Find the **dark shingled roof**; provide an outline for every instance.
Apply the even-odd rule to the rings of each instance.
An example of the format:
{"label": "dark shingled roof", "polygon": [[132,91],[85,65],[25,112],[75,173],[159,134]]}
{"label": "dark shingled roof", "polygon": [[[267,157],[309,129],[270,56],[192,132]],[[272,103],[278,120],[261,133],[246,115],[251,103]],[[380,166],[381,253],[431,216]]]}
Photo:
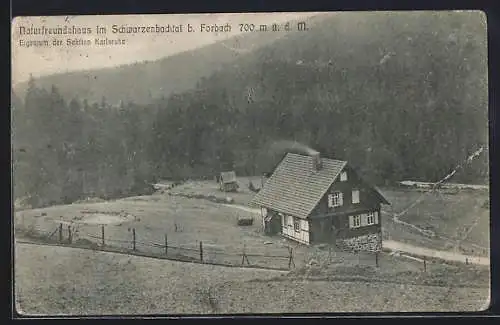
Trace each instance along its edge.
{"label": "dark shingled roof", "polygon": [[316,172],[313,169],[312,157],[298,154],[288,153],[276,168],[274,172],[266,182],[264,186],[255,196],[250,203],[250,205],[267,207],[282,213],[288,214],[300,218],[307,218],[318,202],[324,195],[330,186],[348,162],[344,161],[322,158],[322,168]]}

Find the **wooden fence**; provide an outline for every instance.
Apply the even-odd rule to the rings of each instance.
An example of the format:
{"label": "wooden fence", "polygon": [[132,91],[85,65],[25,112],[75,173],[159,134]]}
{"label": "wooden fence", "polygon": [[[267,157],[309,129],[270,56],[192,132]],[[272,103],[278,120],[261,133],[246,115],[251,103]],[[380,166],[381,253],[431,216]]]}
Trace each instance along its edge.
{"label": "wooden fence", "polygon": [[[403,253],[394,255],[400,262],[390,262],[391,254],[358,252],[350,252],[336,251],[330,246],[325,250],[299,246],[295,247],[272,247],[249,247],[242,245],[239,249],[234,247],[221,247],[205,241],[187,242],[176,242],[180,239],[173,234],[162,234],[157,228],[152,232],[143,229],[139,231],[135,228],[128,228],[101,226],[94,226],[87,228],[78,227],[78,225],[66,223],[39,223],[25,227],[16,227],[16,232],[21,233],[23,237],[54,244],[89,248],[97,250],[118,250],[125,253],[168,259],[220,265],[267,268],[271,269],[290,270],[296,267],[311,265],[316,261],[317,265],[334,264],[347,264],[365,266],[372,266],[378,268],[389,268],[396,265],[403,271],[410,270],[420,270],[424,272],[431,272],[435,265],[440,264],[438,260],[421,257],[408,256]],[[464,260],[464,264],[472,264],[472,261]]]}
{"label": "wooden fence", "polygon": [[119,249],[134,254],[134,252],[144,254],[151,257],[159,257],[169,259],[202,263],[232,266],[257,267],[274,269],[289,270],[295,267],[294,254],[294,248],[288,247],[285,254],[258,254],[249,252],[244,245],[241,251],[213,249],[212,247],[204,245],[203,241],[199,241],[196,246],[177,245],[168,241],[168,234],[165,234],[163,242],[157,242],[142,240],[135,228],[130,228],[130,235],[128,240],[113,238],[107,235],[105,226],[100,226],[99,234],[80,233],[75,237],[75,229],[70,225],[65,226],[61,223],[52,231],[37,229],[36,234],[33,232],[26,237],[35,238],[42,241],[64,245],[87,247],[97,250],[104,250],[107,248]]}

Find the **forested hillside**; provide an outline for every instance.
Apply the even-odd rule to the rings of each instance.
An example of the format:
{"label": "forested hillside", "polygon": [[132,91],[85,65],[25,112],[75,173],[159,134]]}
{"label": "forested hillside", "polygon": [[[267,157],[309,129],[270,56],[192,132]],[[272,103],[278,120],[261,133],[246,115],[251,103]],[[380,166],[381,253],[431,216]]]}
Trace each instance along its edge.
{"label": "forested hillside", "polygon": [[88,104],[86,100],[81,101],[76,99],[66,101],[54,86],[50,92],[37,88],[32,79],[23,106],[14,94],[12,121],[14,187],[15,198],[29,197],[31,204],[35,206],[59,202],[70,202],[86,196],[114,197],[143,190],[145,182],[151,179],[147,156],[142,148],[147,140],[144,136],[148,131],[156,112],[131,104],[113,108],[104,100],[100,103]]}
{"label": "forested hillside", "polygon": [[[318,150],[325,156],[347,160],[373,182],[383,184],[406,178],[429,181],[437,181],[480,146],[488,143],[486,28],[478,13],[435,13],[369,14],[336,15],[311,27],[308,33],[290,35],[228,62],[212,74],[199,80],[193,89],[144,104],[125,103],[119,108],[112,108],[105,102],[89,104],[83,99],[63,98],[56,87],[49,91],[39,89],[32,79],[24,99],[13,97],[14,180],[16,197],[29,197],[33,205],[72,200],[88,195],[109,196],[142,191],[145,182],[161,177],[181,177],[210,176],[222,169],[235,168],[239,174],[258,174],[270,170],[285,151],[284,141],[297,141]],[[488,150],[481,157],[456,175],[453,181],[483,183],[488,181]]]}
{"label": "forested hillside", "polygon": [[[112,68],[96,69],[85,71],[77,71],[46,76],[37,80],[38,87],[49,91],[53,84],[57,86],[61,94],[66,98],[72,98],[76,96],[87,99],[89,103],[100,102],[103,96],[111,104],[133,101],[139,104],[149,104],[153,99],[194,88],[200,78],[205,77],[218,70],[223,63],[229,62],[238,57],[239,53],[232,51],[227,48],[257,48],[273,41],[281,35],[271,33],[260,37],[254,34],[247,34],[238,36],[226,41],[213,44],[190,51],[180,53],[155,61],[144,61]],[[24,96],[28,88],[28,82],[16,86],[15,90],[20,96]]]}

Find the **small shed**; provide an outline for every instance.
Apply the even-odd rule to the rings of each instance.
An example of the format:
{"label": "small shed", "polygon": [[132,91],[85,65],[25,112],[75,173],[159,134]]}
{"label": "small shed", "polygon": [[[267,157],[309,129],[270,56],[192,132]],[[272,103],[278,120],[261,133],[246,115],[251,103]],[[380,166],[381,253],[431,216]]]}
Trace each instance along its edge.
{"label": "small shed", "polygon": [[221,172],[219,178],[220,190],[226,192],[236,192],[239,187],[237,180],[235,171],[228,171],[226,172]]}

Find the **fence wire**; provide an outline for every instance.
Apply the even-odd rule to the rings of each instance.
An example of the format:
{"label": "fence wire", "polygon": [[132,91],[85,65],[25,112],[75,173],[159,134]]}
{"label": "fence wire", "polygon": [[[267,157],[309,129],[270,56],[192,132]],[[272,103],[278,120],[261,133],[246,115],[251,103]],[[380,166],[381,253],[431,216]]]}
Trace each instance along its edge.
{"label": "fence wire", "polygon": [[150,238],[138,232],[133,228],[126,229],[122,228],[118,231],[117,227],[109,226],[94,227],[82,224],[54,223],[44,223],[18,224],[16,228],[19,233],[30,238],[45,242],[76,245],[77,246],[89,246],[94,249],[110,248],[145,254],[155,257],[167,258],[214,264],[220,264],[234,266],[243,266],[266,267],[286,269],[293,266],[293,252],[283,248],[281,255],[276,253],[268,254],[258,254],[243,248],[243,250],[215,248],[210,245],[203,245],[202,241],[194,245],[180,244],[168,241]]}
{"label": "fence wire", "polygon": [[[353,265],[377,267],[381,269],[392,268],[396,265],[402,271],[431,271],[435,262],[402,254],[379,254],[364,252],[341,251],[331,247],[327,248],[306,247],[301,245],[294,245],[280,248],[264,246],[260,247],[243,245],[238,249],[236,245],[231,247],[215,246],[210,243],[201,242],[191,243],[168,239],[169,234],[159,235],[160,230],[139,232],[136,229],[111,225],[102,226],[54,221],[49,222],[34,218],[29,222],[16,220],[15,225],[15,231],[23,236],[40,241],[65,245],[82,246],[98,250],[106,248],[110,248],[133,254],[137,253],[152,257],[234,266],[246,266],[281,269],[289,269],[314,265]],[[404,263],[395,263],[395,259],[404,260]],[[475,263],[472,259],[464,263]],[[179,239],[183,237],[170,236]]]}

